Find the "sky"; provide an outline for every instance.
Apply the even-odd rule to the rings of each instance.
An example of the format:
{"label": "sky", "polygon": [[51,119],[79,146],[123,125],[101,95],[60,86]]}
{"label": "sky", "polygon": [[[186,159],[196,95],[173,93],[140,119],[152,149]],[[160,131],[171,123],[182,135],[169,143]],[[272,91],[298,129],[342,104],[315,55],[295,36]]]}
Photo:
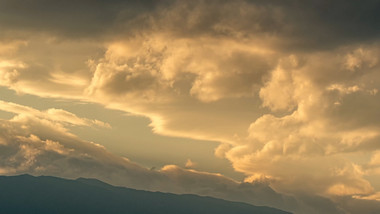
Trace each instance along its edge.
{"label": "sky", "polygon": [[37,175],[50,175],[68,178],[88,177],[97,178],[112,184],[147,190],[180,193],[191,193],[275,207],[296,213],[373,213],[380,211],[380,56],[380,2],[376,0],[359,1],[351,0],[235,0],[144,0],[120,1],[82,0],[65,2],[54,0],[0,0],[0,175],[12,175],[26,173]]}

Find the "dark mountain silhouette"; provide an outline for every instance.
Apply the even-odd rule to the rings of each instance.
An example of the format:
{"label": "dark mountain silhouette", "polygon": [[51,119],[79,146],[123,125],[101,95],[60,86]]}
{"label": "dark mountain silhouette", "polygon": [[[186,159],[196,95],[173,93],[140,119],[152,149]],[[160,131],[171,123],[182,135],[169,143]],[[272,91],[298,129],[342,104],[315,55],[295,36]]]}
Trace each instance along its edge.
{"label": "dark mountain silhouette", "polygon": [[179,195],[167,193],[142,191],[121,187],[116,187],[94,179],[88,179],[80,178],[76,180],[70,180],[47,176],[36,177],[29,175],[21,175],[17,176],[0,176],[0,214],[7,214],[77,214],[137,214],[229,214],[289,214],[287,212],[272,208],[259,206],[255,206],[238,202],[232,202],[208,197],[204,197],[193,195]]}

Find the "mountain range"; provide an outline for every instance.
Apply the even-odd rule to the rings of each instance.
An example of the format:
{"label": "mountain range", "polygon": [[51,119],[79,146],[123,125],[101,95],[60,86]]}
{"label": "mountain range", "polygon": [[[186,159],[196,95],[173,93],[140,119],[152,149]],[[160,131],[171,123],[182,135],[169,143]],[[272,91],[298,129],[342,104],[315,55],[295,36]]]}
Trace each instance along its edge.
{"label": "mountain range", "polygon": [[5,214],[91,214],[180,214],[289,214],[289,212],[263,206],[255,206],[245,203],[228,201],[214,198],[187,194],[181,195],[158,192],[153,192],[138,190],[122,187],[116,187],[95,179],[80,178],[73,180],[47,176],[17,175],[19,176],[0,176],[0,213]]}

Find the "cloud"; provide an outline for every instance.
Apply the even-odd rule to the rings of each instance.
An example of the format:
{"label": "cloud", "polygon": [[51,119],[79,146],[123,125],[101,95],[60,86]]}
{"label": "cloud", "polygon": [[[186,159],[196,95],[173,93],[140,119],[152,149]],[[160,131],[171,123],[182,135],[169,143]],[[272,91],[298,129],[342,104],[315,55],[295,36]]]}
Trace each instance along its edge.
{"label": "cloud", "polygon": [[[38,1],[24,5],[17,1],[3,1],[0,6],[5,18],[0,23],[5,30],[3,41],[13,41],[7,45],[0,45],[0,84],[22,93],[29,93],[41,96],[70,98],[100,103],[107,107],[149,117],[154,131],[159,134],[217,141],[222,143],[216,151],[217,155],[229,159],[235,169],[246,174],[248,181],[266,181],[277,190],[291,194],[302,195],[307,193],[333,198],[360,196],[369,199],[378,191],[376,159],[379,137],[379,56],[379,2],[370,0],[365,2],[347,1],[320,1],[316,2],[292,0],[286,3],[274,0],[264,1],[161,1],[93,3],[82,1],[58,6],[52,2]],[[62,110],[52,109],[46,112],[32,112],[44,123],[67,120],[78,125],[98,123],[83,119]],[[40,153],[25,146],[20,154],[32,160]],[[45,139],[35,133],[36,138],[26,135],[24,141],[47,143]],[[33,124],[38,122],[30,119],[31,115],[21,115],[15,121],[26,119]],[[28,111],[8,103],[8,108]],[[168,167],[164,170],[181,171],[175,167]],[[41,9],[42,2],[46,6],[49,10]],[[62,142],[52,137],[52,142]],[[373,154],[373,160],[367,160]]]}
{"label": "cloud", "polygon": [[192,159],[188,159],[185,164],[185,168],[191,169],[192,168],[196,167],[197,165],[198,164],[194,162],[190,160]]}
{"label": "cloud", "polygon": [[66,38],[85,38],[89,39],[101,37],[113,32],[116,29],[123,29],[119,22],[127,23],[138,16],[142,13],[150,11],[157,4],[156,1],[145,0],[143,1],[128,1],[112,0],[107,2],[82,0],[77,2],[70,2],[63,4],[58,1],[52,1],[40,0],[32,2],[27,2],[20,0],[15,1],[5,0],[0,1],[0,10],[4,17],[0,21],[0,26],[5,29],[3,36],[14,35],[18,37],[24,37],[30,35],[30,33],[44,33],[56,35],[60,35]]}
{"label": "cloud", "polygon": [[101,50],[102,46],[93,42],[75,41],[73,40],[64,42],[54,37],[34,35],[30,37],[21,39],[3,39],[3,43],[9,43],[6,45],[0,45],[0,85],[8,87],[20,93],[36,94],[46,97],[61,97],[83,99],[82,95],[90,80],[91,74],[86,63],[90,56],[95,54]]}
{"label": "cloud", "polygon": [[242,201],[258,205],[270,206],[300,213],[320,213],[322,206],[324,213],[339,213],[339,209],[330,199],[312,196],[298,198],[277,193],[266,182],[238,182],[219,174],[198,171],[190,169],[184,169],[174,165],[167,165],[158,170],[150,170],[140,166],[126,158],[117,156],[110,153],[102,146],[92,142],[85,141],[59,127],[55,123],[28,115],[16,117],[10,120],[0,120],[0,168],[1,174],[10,175],[27,173],[35,175],[50,175],[68,178],[88,177],[97,178],[112,184],[145,190],[193,194],[216,197],[236,201]]}
{"label": "cloud", "polygon": [[[361,163],[351,160],[347,155],[352,152],[368,151],[369,146],[379,149],[373,144],[379,137],[376,109],[379,105],[376,98],[379,78],[375,71],[379,68],[377,46],[353,46],[336,49],[332,52],[298,53],[288,55],[274,54],[264,49],[252,50],[252,59],[245,62],[251,69],[247,72],[254,77],[247,77],[242,73],[234,73],[233,69],[244,72],[244,67],[239,67],[239,63],[232,62],[233,68],[228,71],[222,70],[229,67],[224,63],[234,58],[232,53],[241,46],[230,45],[225,54],[223,48],[215,47],[220,52],[212,51],[208,52],[210,57],[206,58],[192,45],[186,48],[196,55],[189,54],[178,44],[173,46],[167,45],[163,49],[161,44],[168,44],[164,38],[157,37],[147,44],[150,52],[142,52],[145,58],[129,55],[127,51],[118,52],[110,48],[105,58],[109,64],[129,62],[121,65],[126,67],[133,64],[135,58],[143,59],[142,63],[152,58],[156,67],[147,71],[154,72],[156,84],[142,84],[151,94],[133,99],[136,104],[124,104],[118,103],[119,107],[145,115],[152,115],[152,124],[158,133],[172,135],[188,136],[231,143],[233,147],[224,154],[232,163],[235,169],[244,173],[251,178],[260,177],[267,177],[278,191],[297,193],[312,192],[326,196],[368,194],[374,191],[371,183],[364,178]],[[184,122],[198,128],[208,122],[206,109],[198,109],[196,116],[203,119],[198,121],[181,103],[191,103],[193,108],[202,105],[215,110],[221,108],[221,101],[231,99],[249,98],[253,99],[258,94],[264,110],[257,106],[256,113],[261,112],[256,118],[252,115],[247,137],[230,123],[225,131],[216,131],[212,128],[194,130],[194,128],[181,129]],[[258,54],[269,63],[262,74],[256,76],[254,66],[261,63],[249,64]],[[107,99],[112,94],[93,79],[92,84],[101,86],[91,95]],[[111,81],[108,85],[113,86],[114,74],[108,70],[95,70],[103,75],[102,83]],[[249,92],[239,78],[247,79],[253,89],[251,94],[239,94],[238,89],[242,86],[242,91]],[[119,97],[133,98],[137,95],[127,90],[115,89],[119,94],[113,95]],[[163,53],[158,59],[150,56],[156,48]],[[187,88],[177,88],[176,80],[189,84]],[[192,79],[183,80],[181,75],[191,74]],[[172,63],[170,67],[162,67],[166,59]],[[180,68],[180,72],[167,70],[165,68]],[[125,80],[123,85],[134,86],[128,83],[128,78],[120,78]],[[297,185],[306,179],[310,185]],[[181,62],[181,66],[173,66],[173,61]],[[218,44],[224,43],[220,40],[210,39]],[[158,108],[150,107],[153,103],[162,107]],[[124,44],[123,48],[128,51],[129,44]],[[168,54],[172,52],[177,53],[179,48],[182,54]],[[219,116],[226,119],[227,116],[220,113]],[[233,114],[234,110],[229,109],[228,114]],[[170,60],[171,56],[176,56],[175,60]],[[202,51],[210,50],[203,46]],[[138,91],[139,96],[146,93]],[[219,124],[214,120],[210,124]],[[185,56],[180,61],[178,56]],[[227,85],[222,78],[226,78]],[[238,118],[242,121],[247,118]]]}
{"label": "cloud", "polygon": [[17,81],[18,76],[19,78],[19,73],[17,69],[24,68],[25,68],[25,65],[23,63],[15,61],[7,60],[3,60],[0,64],[0,80],[3,86],[4,85],[10,85]]}
{"label": "cloud", "polygon": [[276,55],[264,49],[246,47],[244,43],[228,40],[208,38],[197,40],[169,38],[159,34],[153,34],[122,43],[111,44],[102,60],[91,62],[91,66],[94,70],[94,75],[88,90],[91,95],[102,92],[106,95],[110,94],[148,101],[155,101],[159,102],[174,97],[191,95],[205,102],[217,101],[223,98],[234,97],[251,97],[258,90],[264,77],[271,68],[271,62],[275,62]]}
{"label": "cloud", "polygon": [[[244,198],[251,203],[260,204],[270,204],[274,206],[286,207],[291,205],[283,201],[285,197],[275,192],[264,184],[258,184],[254,185],[246,184],[251,190],[238,187],[243,184],[218,174],[183,169],[177,166],[169,165],[157,170],[149,170],[138,165],[125,158],[111,154],[102,146],[94,143],[82,140],[54,122],[25,114],[17,116],[10,120],[0,120],[0,173],[9,175],[14,174],[28,173],[36,175],[51,175],[69,178],[86,177],[94,177],[118,185],[147,190],[181,193],[189,193],[213,196],[234,200]],[[240,194],[243,190],[247,196],[241,197]],[[270,201],[264,200],[262,193],[266,196]],[[290,195],[287,200],[292,200]]]}
{"label": "cloud", "polygon": [[0,100],[0,110],[16,114],[19,116],[31,116],[43,119],[61,124],[65,124],[81,126],[96,126],[100,127],[111,128],[110,124],[97,120],[93,120],[85,118],[81,118],[70,112],[60,109],[51,108],[44,111],[40,111],[36,109],[29,107],[10,102]]}
{"label": "cloud", "polygon": [[[284,40],[279,44],[287,44],[286,47],[309,48],[329,48],[344,44],[351,44],[365,40],[372,41],[378,38],[379,32],[376,27],[380,18],[377,12],[380,6],[376,0],[362,2],[338,0],[333,2],[325,0],[316,2],[307,2],[296,0],[291,0],[286,3],[276,0],[263,1],[259,0],[240,0],[232,2],[217,0],[206,1],[202,0],[190,1],[176,0],[153,1],[149,0],[139,1],[126,1],[114,0],[105,2],[84,0],[64,4],[54,1],[39,0],[33,2],[2,0],[0,4],[1,12],[4,18],[0,20],[0,26],[7,31],[3,34],[30,35],[29,33],[44,33],[69,38],[102,38],[115,37],[115,34],[123,34],[132,35],[137,32],[153,30],[170,32],[183,37],[208,35],[217,36],[228,36],[244,38],[262,36]],[[24,34],[15,33],[20,31]]]}
{"label": "cloud", "polygon": [[[355,152],[369,152],[367,147],[377,150],[373,143],[379,140],[378,123],[372,120],[377,117],[377,109],[379,105],[376,93],[371,92],[379,86],[376,71],[378,67],[377,60],[379,56],[374,47],[364,47],[337,53],[326,53],[312,54],[300,65],[291,57],[289,62],[284,65],[280,64],[272,73],[271,77],[260,91],[260,97],[263,101],[263,105],[271,109],[273,113],[263,115],[250,125],[247,140],[236,146],[226,153],[227,158],[231,160],[237,170],[256,176],[261,174],[273,180],[273,185],[286,192],[293,191],[311,191],[320,194],[346,195],[363,194],[369,194],[374,191],[370,182],[365,179],[361,164],[348,156]],[[364,52],[373,53],[369,55],[359,54],[360,66],[353,70],[347,66],[347,61],[351,61],[351,55]],[[312,186],[304,185],[300,188],[299,183],[306,179]],[[283,116],[274,116],[279,111],[288,112]],[[372,81],[368,81],[368,76],[372,76]]]}

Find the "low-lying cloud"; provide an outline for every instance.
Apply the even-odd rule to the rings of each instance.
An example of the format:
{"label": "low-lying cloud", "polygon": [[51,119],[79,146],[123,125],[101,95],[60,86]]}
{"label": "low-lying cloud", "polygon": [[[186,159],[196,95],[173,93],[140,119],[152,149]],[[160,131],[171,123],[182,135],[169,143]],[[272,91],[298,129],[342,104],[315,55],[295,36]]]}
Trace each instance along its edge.
{"label": "low-lying cloud", "polygon": [[[66,123],[58,123],[24,114],[16,116],[9,120],[0,120],[0,173],[9,175],[27,173],[35,175],[51,175],[69,178],[88,177],[97,178],[115,185],[125,186],[140,189],[155,191],[171,192],[183,194],[187,193],[223,198],[228,200],[241,201],[258,205],[270,206],[299,213],[321,213],[344,213],[342,208],[326,198],[309,195],[303,195],[302,197],[279,194],[270,187],[266,181],[257,182],[238,182],[219,174],[198,171],[190,169],[184,169],[174,165],[168,165],[157,170],[144,168],[126,158],[113,155],[102,146],[92,142],[85,141],[70,133],[62,126]],[[362,206],[363,200],[355,199],[358,206]],[[342,198],[340,204],[346,203],[346,199]],[[377,204],[373,204],[371,209],[376,209]]]}

